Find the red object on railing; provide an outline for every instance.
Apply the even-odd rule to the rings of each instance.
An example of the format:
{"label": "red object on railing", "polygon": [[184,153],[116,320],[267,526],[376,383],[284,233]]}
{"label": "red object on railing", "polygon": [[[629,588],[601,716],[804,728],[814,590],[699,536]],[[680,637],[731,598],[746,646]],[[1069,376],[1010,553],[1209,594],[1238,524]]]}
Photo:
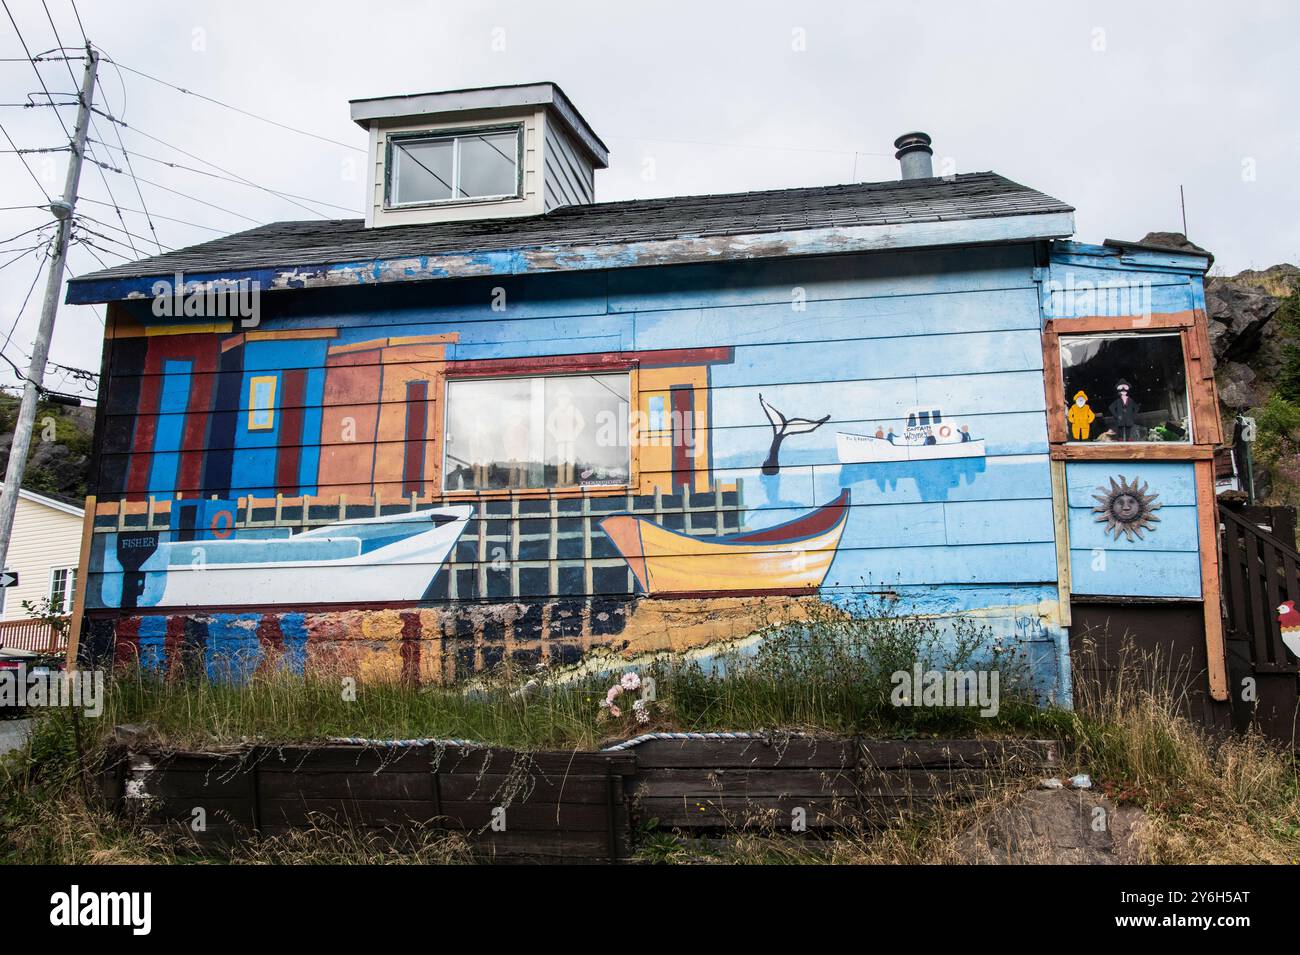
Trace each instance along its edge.
{"label": "red object on railing", "polygon": [[0,622],[0,650],[61,651],[67,648],[66,627],[57,628],[44,621],[31,619]]}

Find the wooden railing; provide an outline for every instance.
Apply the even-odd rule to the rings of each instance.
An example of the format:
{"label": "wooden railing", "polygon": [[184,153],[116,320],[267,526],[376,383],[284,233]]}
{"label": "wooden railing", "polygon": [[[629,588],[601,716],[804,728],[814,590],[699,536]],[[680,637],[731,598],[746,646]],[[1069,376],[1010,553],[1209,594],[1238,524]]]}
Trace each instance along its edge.
{"label": "wooden railing", "polygon": [[1219,512],[1223,528],[1222,551],[1226,618],[1230,635],[1249,640],[1253,667],[1257,673],[1296,674],[1300,669],[1282,642],[1277,608],[1288,600],[1300,602],[1300,553],[1286,541],[1264,530],[1240,514],[1221,506]]}
{"label": "wooden railing", "polygon": [[0,622],[0,650],[18,649],[22,650],[58,652],[67,649],[67,626],[56,627],[42,620],[29,619]]}

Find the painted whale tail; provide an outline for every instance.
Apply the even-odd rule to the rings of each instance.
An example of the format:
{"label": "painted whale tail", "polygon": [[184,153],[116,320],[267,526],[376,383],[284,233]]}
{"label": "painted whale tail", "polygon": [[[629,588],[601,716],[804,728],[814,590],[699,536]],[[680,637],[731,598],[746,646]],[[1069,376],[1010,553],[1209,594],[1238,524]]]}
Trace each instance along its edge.
{"label": "painted whale tail", "polygon": [[760,392],[759,401],[772,426],[773,437],[768,456],[762,466],[762,473],[769,476],[779,473],[779,452],[782,441],[788,436],[798,434],[809,433],[816,430],[831,419],[829,414],[819,419],[812,419],[786,416],[767,402]]}
{"label": "painted whale tail", "polygon": [[795,417],[791,418],[786,416],[767,402],[760,393],[759,400],[774,430],[774,437],[779,439],[794,434],[808,433],[814,431],[829,421],[831,416],[827,415],[819,419],[812,419]]}

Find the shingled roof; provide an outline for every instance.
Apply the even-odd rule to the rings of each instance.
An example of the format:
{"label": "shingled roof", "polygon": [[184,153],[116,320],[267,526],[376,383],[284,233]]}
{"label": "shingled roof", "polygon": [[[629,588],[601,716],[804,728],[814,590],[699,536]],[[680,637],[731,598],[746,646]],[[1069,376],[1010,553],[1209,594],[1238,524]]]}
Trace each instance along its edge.
{"label": "shingled roof", "polygon": [[344,264],[479,253],[486,255],[540,249],[561,257],[568,249],[741,236],[880,226],[900,226],[1073,212],[1073,207],[990,171],[950,177],[576,205],[535,216],[367,228],[361,219],[278,222],[186,248],[80,276],[70,281],[69,301],[108,300],[92,297],[90,284],[97,290],[133,280],[177,274],[210,276],[281,269],[326,269]]}

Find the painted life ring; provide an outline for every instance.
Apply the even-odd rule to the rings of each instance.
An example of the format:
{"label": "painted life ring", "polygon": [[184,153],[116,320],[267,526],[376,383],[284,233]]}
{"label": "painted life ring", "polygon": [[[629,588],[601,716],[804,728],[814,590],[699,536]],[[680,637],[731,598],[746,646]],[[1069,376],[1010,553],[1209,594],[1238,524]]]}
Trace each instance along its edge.
{"label": "painted life ring", "polygon": [[215,538],[223,540],[229,538],[233,532],[234,522],[234,514],[228,510],[219,510],[214,513],[210,521],[209,528]]}
{"label": "painted life ring", "polygon": [[947,438],[951,437],[953,432],[951,426],[947,424],[943,424],[939,429],[939,434],[941,438]]}

